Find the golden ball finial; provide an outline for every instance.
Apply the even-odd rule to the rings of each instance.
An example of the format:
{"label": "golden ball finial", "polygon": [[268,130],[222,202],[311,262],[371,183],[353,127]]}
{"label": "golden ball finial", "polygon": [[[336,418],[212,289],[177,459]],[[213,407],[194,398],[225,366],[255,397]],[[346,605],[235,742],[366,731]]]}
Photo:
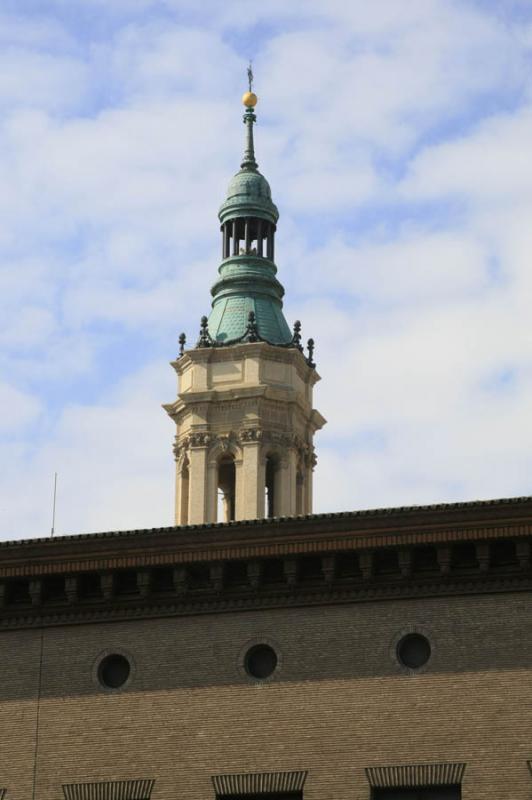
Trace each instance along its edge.
{"label": "golden ball finial", "polygon": [[253,91],[248,91],[243,94],[242,101],[243,105],[249,108],[254,108],[258,101],[258,97]]}

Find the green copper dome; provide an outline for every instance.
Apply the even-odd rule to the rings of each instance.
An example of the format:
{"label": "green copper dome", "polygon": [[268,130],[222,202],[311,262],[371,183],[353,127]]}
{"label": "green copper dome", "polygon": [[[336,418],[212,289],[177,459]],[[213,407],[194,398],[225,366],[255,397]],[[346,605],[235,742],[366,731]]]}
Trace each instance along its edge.
{"label": "green copper dome", "polygon": [[282,308],[283,287],[275,277],[276,269],[275,265],[263,258],[242,255],[233,257],[224,261],[219,270],[220,278],[211,290],[214,297],[211,314],[208,320],[209,333],[215,341],[224,344],[243,337],[247,330],[250,311],[254,313],[258,333],[260,338],[277,345],[290,343],[293,336],[283,315]]}
{"label": "green copper dome", "polygon": [[220,208],[219,217],[223,234],[223,261],[219,268],[219,278],[211,290],[213,297],[211,314],[208,319],[208,333],[215,344],[224,345],[243,340],[249,330],[250,311],[258,338],[275,345],[290,345],[294,340],[282,310],[283,287],[276,277],[277,269],[274,262],[274,237],[279,213],[272,200],[269,183],[259,171],[254,152],[253,128],[256,118],[252,108],[248,107],[244,115],[246,130],[246,146],[240,171],[231,179],[226,199]]}
{"label": "green copper dome", "polygon": [[260,172],[242,168],[231,180],[228,189],[227,198],[222,205],[219,212],[219,219],[222,224],[236,217],[243,216],[256,216],[276,223],[279,216],[277,208],[271,199],[271,191],[268,181]]}

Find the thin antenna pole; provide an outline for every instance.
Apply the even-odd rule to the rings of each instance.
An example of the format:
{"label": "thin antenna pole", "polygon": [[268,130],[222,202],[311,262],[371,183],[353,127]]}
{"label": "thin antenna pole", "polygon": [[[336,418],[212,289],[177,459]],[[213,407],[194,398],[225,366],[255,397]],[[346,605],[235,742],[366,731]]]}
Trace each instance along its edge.
{"label": "thin antenna pole", "polygon": [[53,503],[52,523],[51,532],[51,537],[55,536],[54,535],[55,527],[56,504],[57,488],[57,479],[58,475],[56,471],[54,474],[54,480]]}

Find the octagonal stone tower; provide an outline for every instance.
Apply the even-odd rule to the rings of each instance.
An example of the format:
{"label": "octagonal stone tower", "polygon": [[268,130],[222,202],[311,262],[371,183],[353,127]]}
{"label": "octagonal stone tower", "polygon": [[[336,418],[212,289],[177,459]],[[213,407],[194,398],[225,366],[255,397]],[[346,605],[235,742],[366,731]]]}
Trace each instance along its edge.
{"label": "octagonal stone tower", "polygon": [[313,385],[319,380],[313,361],[314,340],[309,339],[307,356],[303,353],[299,321],[291,332],[281,309],[284,289],[276,277],[274,242],[278,215],[267,180],[259,171],[254,152],[253,129],[257,99],[250,89],[244,96],[246,143],[240,170],[231,180],[227,197],[219,211],[223,244],[219,278],[210,291],[213,295],[211,316],[202,318],[200,336],[195,348],[185,350],[185,336],[180,336],[180,355],[172,364],[178,374],[178,396],[176,402],[163,406],[175,423],[176,492],[175,517],[176,525],[309,514],[312,509],[312,474],[315,463],[313,435],[326,421],[312,406]]}

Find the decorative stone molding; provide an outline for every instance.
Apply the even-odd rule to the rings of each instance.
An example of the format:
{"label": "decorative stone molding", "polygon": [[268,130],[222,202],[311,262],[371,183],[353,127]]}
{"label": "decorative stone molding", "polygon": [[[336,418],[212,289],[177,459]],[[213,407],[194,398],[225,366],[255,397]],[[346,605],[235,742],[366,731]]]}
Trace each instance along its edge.
{"label": "decorative stone molding", "polygon": [[289,434],[274,432],[266,432],[263,437],[264,441],[268,444],[275,445],[284,448],[290,448],[296,446],[296,438],[293,434]]}
{"label": "decorative stone molding", "polygon": [[230,435],[215,437],[212,438],[212,443],[216,445],[218,450],[223,454],[231,453],[234,449],[235,445],[235,438],[231,433]]}
{"label": "decorative stone molding", "polygon": [[235,459],[235,463],[239,463],[242,456],[241,444],[238,437],[232,432],[227,435],[216,436],[214,435],[210,436],[208,456],[208,464],[212,466],[216,464],[219,458],[224,456],[231,455]]}
{"label": "decorative stone molding", "polygon": [[0,630],[32,629],[77,624],[92,624],[96,622],[189,616],[195,614],[229,613],[236,611],[325,606],[349,603],[353,604],[380,601],[395,602],[399,599],[411,599],[433,597],[465,596],[483,594],[532,591],[532,579],[524,577],[520,579],[506,579],[463,582],[443,581],[438,583],[422,584],[407,582],[376,585],[372,583],[362,585],[339,587],[333,583],[310,587],[302,585],[298,580],[287,576],[286,581],[276,589],[262,592],[254,590],[240,593],[216,590],[214,582],[202,592],[176,589],[175,595],[168,594],[165,598],[160,597],[140,598],[136,596],[128,600],[118,599],[98,604],[93,601],[86,604],[50,609],[41,606],[28,613],[28,608],[4,610],[0,618]]}
{"label": "decorative stone molding", "polygon": [[258,428],[251,429],[245,429],[239,432],[239,438],[242,443],[253,442],[257,442],[262,440],[263,436],[263,431]]}
{"label": "decorative stone molding", "polygon": [[189,439],[189,445],[191,448],[206,447],[210,444],[213,438],[212,435],[206,432],[196,432],[190,434]]}
{"label": "decorative stone molding", "polygon": [[372,788],[415,787],[425,787],[447,785],[459,785],[462,781],[466,763],[432,763],[430,764],[422,764],[387,766],[367,767],[365,771],[368,782]]}
{"label": "decorative stone molding", "polygon": [[302,792],[309,771],[293,771],[291,772],[276,772],[233,774],[211,776],[216,797],[223,797],[228,795],[281,793],[296,792]]}
{"label": "decorative stone molding", "polygon": [[62,786],[65,800],[150,800],[153,787],[155,783],[155,779],[137,779],[131,780],[102,782],[69,784],[65,784]]}
{"label": "decorative stone molding", "polygon": [[179,462],[180,458],[185,456],[189,448],[190,444],[190,440],[188,436],[179,440],[177,436],[174,438],[173,451],[175,462]]}

